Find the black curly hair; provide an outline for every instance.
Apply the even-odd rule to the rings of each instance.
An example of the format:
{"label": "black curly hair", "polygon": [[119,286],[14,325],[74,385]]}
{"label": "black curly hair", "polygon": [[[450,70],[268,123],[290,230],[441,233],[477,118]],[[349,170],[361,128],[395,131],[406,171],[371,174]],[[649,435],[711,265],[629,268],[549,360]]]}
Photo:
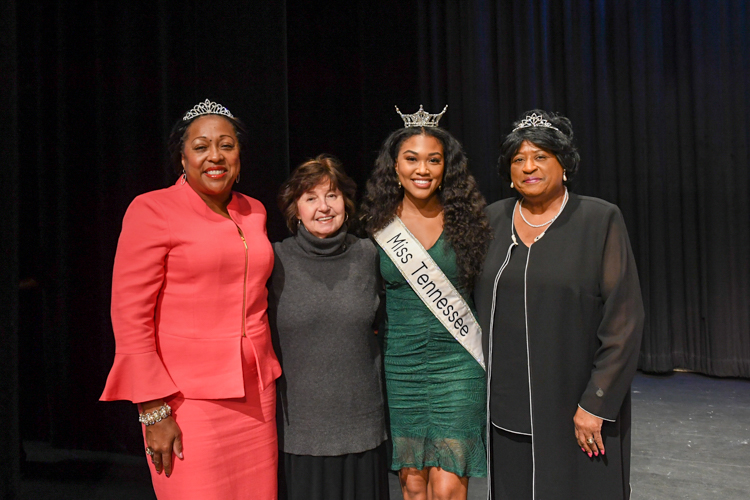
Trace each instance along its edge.
{"label": "black curly hair", "polygon": [[483,209],[486,203],[467,167],[467,159],[460,143],[447,131],[438,127],[413,128],[399,129],[390,134],[382,146],[367,184],[361,207],[361,219],[365,230],[371,235],[386,226],[395,214],[403,198],[403,190],[399,188],[395,165],[401,147],[404,141],[413,136],[422,134],[433,137],[442,143],[445,161],[442,186],[436,193],[443,208],[444,231],[445,237],[455,252],[461,288],[468,291],[472,290],[476,278],[480,273],[491,236],[489,224]]}
{"label": "black curly hair", "polygon": [[562,183],[568,187],[578,171],[580,156],[574,143],[572,124],[567,117],[554,113],[550,113],[543,110],[533,109],[523,113],[519,119],[513,123],[513,128],[517,127],[523,119],[533,114],[539,115],[559,130],[548,127],[541,126],[521,128],[511,132],[505,138],[501,147],[501,153],[498,159],[498,169],[501,176],[505,181],[510,181],[510,168],[511,160],[517,153],[524,141],[528,141],[540,148],[554,155],[566,173],[567,180]]}

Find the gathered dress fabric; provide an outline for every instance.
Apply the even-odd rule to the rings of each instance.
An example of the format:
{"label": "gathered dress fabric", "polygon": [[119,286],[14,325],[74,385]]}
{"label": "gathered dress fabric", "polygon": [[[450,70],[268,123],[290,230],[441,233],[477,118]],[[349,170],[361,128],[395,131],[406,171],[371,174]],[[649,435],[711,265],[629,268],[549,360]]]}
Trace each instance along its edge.
{"label": "gathered dress fabric", "polygon": [[[494,236],[474,292],[488,367],[489,417],[492,428],[491,485],[494,499],[539,500],[629,499],[630,495],[630,386],[637,367],[644,317],[639,280],[625,224],[618,207],[602,200],[571,194],[567,206],[539,240],[527,247],[518,237],[512,220],[516,199],[505,199],[486,208]],[[604,420],[601,431],[606,454],[589,458],[577,444],[573,417],[579,408]]]}
{"label": "gathered dress fabric", "polygon": [[269,315],[274,343],[284,374],[279,380],[277,413],[280,451],[279,490],[281,500],[382,500],[388,498],[387,459],[384,443],[386,436],[381,350],[374,331],[382,287],[378,273],[378,253],[372,241],[347,234],[346,225],[329,238],[317,238],[301,224],[296,235],[274,245],[275,263],[269,287]]}
{"label": "gathered dress fabric", "polygon": [[[384,363],[391,436],[393,447],[391,469],[438,467],[462,477],[483,477],[487,474],[486,445],[486,375],[484,369],[446,329],[422,301],[384,251],[380,248],[380,269],[386,288],[386,311],[384,345]],[[427,252],[472,308],[471,298],[458,286],[458,271],[454,252],[442,233],[437,241]]]}
{"label": "gathered dress fabric", "polygon": [[268,322],[266,282],[273,267],[273,251],[265,232],[266,211],[260,202],[234,191],[227,207],[231,220],[212,212],[189,184],[178,181],[173,187],[140,195],[130,205],[124,218],[114,263],[111,313],[116,345],[115,358],[101,400],[128,400],[137,403],[163,398],[172,408],[173,416],[182,433],[184,461],[173,456],[172,476],[159,475],[147,459],[157,499],[246,499],[273,500],[277,498],[277,436],[274,416],[276,392],[275,381],[282,372],[272,347]]}

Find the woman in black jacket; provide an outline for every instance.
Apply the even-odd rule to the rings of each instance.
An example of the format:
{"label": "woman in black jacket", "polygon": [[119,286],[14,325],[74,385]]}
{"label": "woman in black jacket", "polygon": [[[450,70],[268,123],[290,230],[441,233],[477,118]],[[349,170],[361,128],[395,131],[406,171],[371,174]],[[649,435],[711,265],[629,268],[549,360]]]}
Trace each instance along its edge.
{"label": "woman in black jacket", "polygon": [[578,168],[579,159],[569,119],[534,109],[524,114],[504,141],[499,162],[500,173],[518,193],[518,197],[494,203],[486,209],[494,236],[474,294],[488,362],[488,411],[491,424],[491,481],[494,499],[629,499],[630,427],[630,387],[637,365],[644,315],[638,276],[624,221],[618,207],[602,200],[569,193],[568,186]]}

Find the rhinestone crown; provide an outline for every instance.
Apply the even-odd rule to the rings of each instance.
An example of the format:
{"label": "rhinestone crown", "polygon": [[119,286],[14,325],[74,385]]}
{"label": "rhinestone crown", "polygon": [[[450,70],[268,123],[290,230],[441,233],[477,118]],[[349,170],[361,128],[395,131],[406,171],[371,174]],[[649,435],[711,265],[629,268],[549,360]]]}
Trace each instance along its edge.
{"label": "rhinestone crown", "polygon": [[198,116],[209,114],[218,114],[234,118],[234,117],[228,109],[219,104],[206,99],[205,101],[194,106],[191,110],[187,112],[183,119],[185,121],[189,120]]}
{"label": "rhinestone crown", "polygon": [[418,112],[411,114],[402,114],[397,106],[395,107],[397,112],[401,117],[403,119],[405,128],[416,127],[437,127],[439,120],[446,111],[449,105],[446,105],[440,114],[432,114],[425,112],[421,104]]}
{"label": "rhinestone crown", "polygon": [[514,132],[520,129],[534,127],[543,127],[550,128],[556,130],[560,132],[558,128],[554,126],[547,120],[541,115],[535,113],[530,114],[520,121],[520,123],[511,131]]}

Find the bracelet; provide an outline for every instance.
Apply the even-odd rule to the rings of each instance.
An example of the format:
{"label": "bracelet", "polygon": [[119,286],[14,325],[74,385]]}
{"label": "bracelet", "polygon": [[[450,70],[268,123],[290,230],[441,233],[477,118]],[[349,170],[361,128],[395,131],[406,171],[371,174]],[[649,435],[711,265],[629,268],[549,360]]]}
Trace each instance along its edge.
{"label": "bracelet", "polygon": [[152,412],[144,413],[139,413],[139,422],[147,426],[153,425],[170,416],[172,412],[170,406],[166,403]]}

